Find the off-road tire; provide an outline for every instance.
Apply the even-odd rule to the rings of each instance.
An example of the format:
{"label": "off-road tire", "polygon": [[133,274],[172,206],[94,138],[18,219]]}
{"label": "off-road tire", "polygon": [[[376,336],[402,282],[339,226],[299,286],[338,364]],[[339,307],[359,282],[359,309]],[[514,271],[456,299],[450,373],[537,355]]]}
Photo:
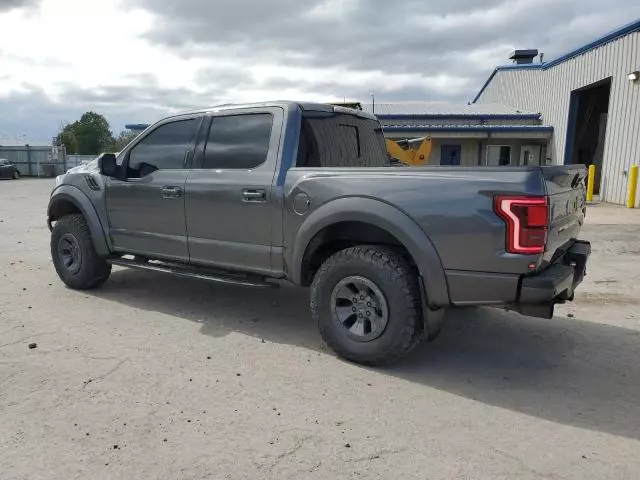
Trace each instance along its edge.
{"label": "off-road tire", "polygon": [[[318,327],[322,338],[339,356],[356,363],[367,365],[383,365],[395,362],[407,355],[420,341],[423,335],[423,320],[421,314],[421,300],[417,272],[398,252],[391,248],[376,246],[358,246],[339,251],[324,262],[316,274],[312,283],[310,304],[312,316]],[[352,276],[362,277],[374,283],[384,295],[388,309],[388,319],[384,331],[376,338],[370,341],[357,341],[350,338],[345,328],[334,315],[332,292],[342,280]]]}
{"label": "off-road tire", "polygon": [[[61,280],[70,288],[81,290],[97,288],[107,280],[111,272],[111,265],[98,255],[94,247],[89,228],[84,217],[79,214],[63,216],[55,223],[51,237],[51,254],[56,271]],[[61,248],[61,241],[73,243],[75,239],[79,256],[78,264],[74,264],[71,270],[66,264]]]}

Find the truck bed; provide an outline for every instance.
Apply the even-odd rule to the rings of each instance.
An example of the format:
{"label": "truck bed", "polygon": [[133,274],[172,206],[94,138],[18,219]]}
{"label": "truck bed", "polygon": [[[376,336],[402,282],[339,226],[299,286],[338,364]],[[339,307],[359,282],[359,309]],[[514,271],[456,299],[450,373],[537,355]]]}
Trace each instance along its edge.
{"label": "truck bed", "polygon": [[[387,204],[419,225],[435,248],[446,275],[449,298],[453,304],[503,304],[517,300],[521,278],[544,270],[567,251],[576,240],[585,216],[584,183],[586,172],[584,166],[467,167],[427,167],[349,168],[321,169],[293,168],[288,171],[284,188],[285,202],[291,204],[301,191],[312,199],[314,210],[322,209],[323,205],[340,199],[357,197]],[[506,223],[495,214],[494,199],[500,195],[510,195],[546,198],[548,203],[549,219],[546,246],[542,254],[528,255],[508,253],[505,249]],[[285,218],[284,238],[285,248],[295,242],[295,237],[305,218],[298,215],[290,215]]]}

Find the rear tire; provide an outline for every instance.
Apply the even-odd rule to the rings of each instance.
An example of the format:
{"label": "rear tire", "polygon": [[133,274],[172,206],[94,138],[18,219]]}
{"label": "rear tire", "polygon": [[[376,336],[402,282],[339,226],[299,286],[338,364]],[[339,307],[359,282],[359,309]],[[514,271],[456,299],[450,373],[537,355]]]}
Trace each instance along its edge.
{"label": "rear tire", "polygon": [[111,265],[98,255],[94,247],[89,228],[84,217],[79,214],[75,214],[62,217],[56,222],[52,232],[51,241],[51,254],[56,271],[63,282],[71,288],[81,290],[96,288],[104,283],[109,277],[111,270]]}
{"label": "rear tire", "polygon": [[423,335],[423,320],[421,314],[421,301],[417,273],[402,256],[391,248],[374,246],[361,246],[342,250],[327,259],[316,274],[311,287],[311,313],[325,342],[340,356],[350,361],[366,365],[380,365],[393,363],[405,356],[418,344]]}
{"label": "rear tire", "polygon": [[17,179],[16,180],[20,178],[20,172],[19,174],[18,170],[14,170],[13,177],[13,179]]}

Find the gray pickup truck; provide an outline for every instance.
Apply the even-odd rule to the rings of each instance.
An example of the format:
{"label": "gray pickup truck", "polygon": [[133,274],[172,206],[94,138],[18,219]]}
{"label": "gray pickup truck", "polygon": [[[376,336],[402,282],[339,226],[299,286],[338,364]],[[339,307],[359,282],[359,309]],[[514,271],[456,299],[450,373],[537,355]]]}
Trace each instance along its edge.
{"label": "gray pickup truck", "polygon": [[59,276],[72,289],[96,288],[109,278],[112,264],[250,287],[273,287],[280,279],[311,288],[310,312],[327,344],[346,359],[369,365],[388,363],[405,356],[422,338],[433,339],[439,333],[446,309],[451,306],[496,306],[539,317],[552,318],[555,304],[571,300],[585,273],[591,244],[576,239],[585,216],[585,169],[580,166],[472,167],[403,167],[392,164],[386,151],[382,130],[375,117],[358,111],[321,104],[277,102],[219,107],[170,117],[152,125],[117,155],[104,153],[93,166],[58,177],[48,207],[52,259]]}

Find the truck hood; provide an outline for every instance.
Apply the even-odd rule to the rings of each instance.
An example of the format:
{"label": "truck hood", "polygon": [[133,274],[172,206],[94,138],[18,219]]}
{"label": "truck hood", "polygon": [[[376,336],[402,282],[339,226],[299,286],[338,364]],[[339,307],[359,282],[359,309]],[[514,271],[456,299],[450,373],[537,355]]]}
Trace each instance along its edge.
{"label": "truck hood", "polygon": [[63,174],[56,177],[55,181],[55,185],[58,186],[62,184],[69,183],[69,179],[76,175],[91,175],[99,179],[101,176],[98,163],[98,157],[88,162],[69,169]]}
{"label": "truck hood", "polygon": [[97,158],[87,163],[79,165],[75,167],[68,169],[66,173],[68,174],[89,173],[99,173],[98,162]]}

